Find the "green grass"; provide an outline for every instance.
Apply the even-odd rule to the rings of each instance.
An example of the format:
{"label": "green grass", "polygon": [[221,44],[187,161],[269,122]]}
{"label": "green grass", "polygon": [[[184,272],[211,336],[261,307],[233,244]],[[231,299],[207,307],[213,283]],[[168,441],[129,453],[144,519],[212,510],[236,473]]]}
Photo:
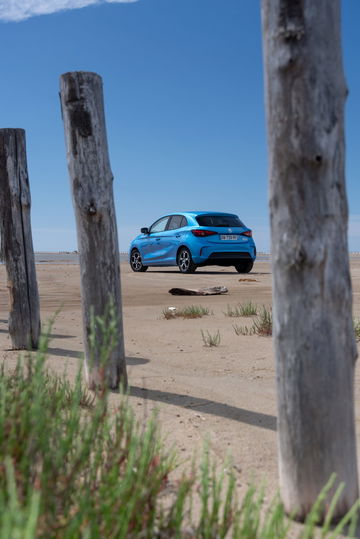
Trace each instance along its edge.
{"label": "green grass", "polygon": [[[166,451],[160,437],[156,418],[151,418],[144,427],[137,422],[126,398],[119,396],[119,405],[115,413],[109,410],[106,394],[95,400],[82,385],[80,373],[72,387],[65,378],[46,373],[43,359],[40,355],[23,367],[20,362],[14,372],[9,373],[2,369],[0,384],[0,538],[5,539],[63,538],[68,539],[97,538],[174,538],[191,537],[195,538],[274,539],[285,538],[291,534],[292,522],[287,518],[279,495],[265,505],[265,492],[253,486],[249,487],[241,503],[237,501],[235,476],[230,462],[224,463],[218,473],[206,447],[198,469],[195,464],[176,481],[171,481],[171,473],[176,465],[176,453]],[[299,537],[303,539],[313,537],[318,523],[322,517],[326,497],[334,478],[315,504]],[[325,517],[322,537],[338,537],[345,525],[350,524],[350,536],[354,536],[358,503],[338,525],[334,532],[331,528],[331,512]],[[333,513],[338,493],[332,503],[326,504]]]}
{"label": "green grass", "polygon": [[[279,496],[265,503],[265,492],[250,485],[240,504],[236,494],[236,478],[230,461],[221,464],[219,472],[206,447],[198,468],[195,463],[176,480],[172,480],[172,473],[177,464],[177,457],[174,451],[166,449],[160,436],[156,417],[149,418],[146,424],[137,422],[126,396],[119,394],[117,410],[108,407],[108,392],[91,393],[83,386],[81,371],[72,385],[64,376],[53,375],[45,369],[47,337],[42,337],[39,351],[34,355],[21,359],[11,373],[2,365],[0,375],[0,539],[62,538],[66,539],[101,538],[187,538],[279,539],[293,536],[292,522],[287,518]],[[359,505],[355,505],[335,528],[331,530],[331,519],[339,494],[339,488],[331,503],[327,496],[334,482],[333,477],[319,497],[297,537],[310,538],[320,533],[322,537],[338,537],[347,524],[349,536],[354,536]],[[325,515],[323,528],[315,528],[323,515],[325,506],[330,508]]]}
{"label": "green grass", "polygon": [[218,347],[221,341],[220,331],[218,329],[216,333],[211,334],[208,330],[205,333],[202,329],[201,331],[202,339],[205,347]]}
{"label": "green grass", "polygon": [[162,314],[163,318],[168,319],[180,318],[187,319],[191,319],[200,318],[210,314],[209,308],[198,305],[191,305],[180,308],[168,307],[163,309]]}
{"label": "green grass", "polygon": [[257,305],[254,304],[250,301],[243,304],[239,304],[239,305],[233,307],[229,305],[227,306],[227,310],[224,314],[228,317],[247,317],[257,315],[258,309]]}
{"label": "green grass", "polygon": [[253,321],[253,325],[255,334],[262,336],[272,336],[272,311],[264,306],[263,306],[257,318]]}
{"label": "green grass", "polygon": [[[158,506],[158,497],[166,486],[168,476],[175,464],[174,454],[165,452],[159,438],[157,425],[154,419],[149,420],[145,428],[137,424],[132,411],[125,399],[121,397],[116,414],[109,413],[106,396],[96,399],[83,387],[80,373],[73,388],[65,379],[50,375],[44,369],[43,358],[31,359],[25,369],[19,363],[14,373],[1,373],[0,391],[2,396],[0,407],[0,461],[6,463],[6,473],[2,473],[0,479],[0,511],[3,516],[12,508],[8,522],[1,521],[0,528],[8,525],[32,526],[37,520],[37,534],[46,537],[82,537],[81,529],[86,537],[125,537],[138,534],[145,529],[155,533],[156,526],[168,526],[169,521],[154,509]],[[185,480],[181,488],[188,486]],[[176,497],[174,504],[180,503]]]}
{"label": "green grass", "polygon": [[233,328],[236,334],[236,335],[241,336],[239,335],[244,336],[254,335],[255,333],[255,331],[253,327],[243,326],[244,325],[233,324]]}
{"label": "green grass", "polygon": [[250,327],[246,326],[242,326],[237,324],[233,324],[233,328],[237,336],[238,335],[247,335],[272,336],[272,311],[264,306],[263,306],[260,312],[257,317],[253,321]]}
{"label": "green grass", "polygon": [[356,341],[359,342],[360,340],[360,319],[354,319],[354,328]]}

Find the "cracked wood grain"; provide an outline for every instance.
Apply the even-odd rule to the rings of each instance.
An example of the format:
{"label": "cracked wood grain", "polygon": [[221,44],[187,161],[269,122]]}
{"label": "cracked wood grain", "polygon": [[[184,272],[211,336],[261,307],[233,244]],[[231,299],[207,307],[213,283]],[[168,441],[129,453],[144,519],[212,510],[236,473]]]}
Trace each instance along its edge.
{"label": "cracked wood grain", "polygon": [[26,155],[25,131],[21,129],[0,129],[0,216],[1,244],[2,256],[5,262],[7,274],[10,305],[9,320],[9,330],[13,349],[20,349],[37,348],[40,332],[40,308],[32,239],[30,213],[31,202]]}
{"label": "cracked wood grain", "polygon": [[[72,72],[61,75],[61,105],[64,124],[68,166],[76,220],[81,279],[81,289],[87,384],[93,389],[105,385],[111,388],[118,388],[121,383],[125,388],[127,384],[122,315],[119,251],[115,210],[113,195],[113,177],[110,166],[107,143],[103,101],[102,80],[98,74],[86,72]],[[117,343],[107,360],[105,365],[101,365],[101,341],[104,337],[98,331],[96,351],[91,348],[91,316],[107,316],[109,303],[114,305],[117,331]]]}
{"label": "cracked wood grain", "polygon": [[339,518],[353,505],[358,495],[358,486],[354,410],[354,368],[357,355],[352,320],[352,296],[349,267],[347,237],[348,212],[344,170],[344,106],[347,90],[343,72],[340,33],[340,0],[262,0],[263,41],[265,65],[265,85],[269,155],[270,214],[272,246],[274,339],[277,373],[280,488],[286,509],[303,520],[333,472],[337,473],[336,486],[343,480],[345,485],[336,507],[334,518]]}

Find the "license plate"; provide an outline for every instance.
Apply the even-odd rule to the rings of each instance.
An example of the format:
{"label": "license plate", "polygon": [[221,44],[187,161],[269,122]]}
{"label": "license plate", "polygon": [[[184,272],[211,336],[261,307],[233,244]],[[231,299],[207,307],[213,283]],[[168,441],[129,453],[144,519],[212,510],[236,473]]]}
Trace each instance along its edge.
{"label": "license plate", "polygon": [[236,235],[220,235],[220,239],[223,240],[237,240],[238,238],[238,236]]}

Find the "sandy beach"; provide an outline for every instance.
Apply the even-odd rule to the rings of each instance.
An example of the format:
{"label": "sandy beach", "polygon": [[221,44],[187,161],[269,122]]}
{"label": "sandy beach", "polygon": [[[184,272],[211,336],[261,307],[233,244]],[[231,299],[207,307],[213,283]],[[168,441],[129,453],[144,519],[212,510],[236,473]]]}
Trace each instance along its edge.
{"label": "sandy beach", "polygon": [[[241,275],[229,268],[198,269],[194,275],[181,275],[176,268],[153,268],[142,274],[134,274],[127,263],[121,262],[121,270],[125,342],[130,388],[130,400],[138,417],[146,419],[153,409],[158,409],[162,434],[167,444],[176,446],[183,465],[190,464],[194,453],[200,454],[205,439],[209,439],[211,452],[222,462],[228,453],[232,455],[240,492],[251,480],[264,481],[270,496],[278,487],[276,433],[276,396],[274,362],[271,337],[236,335],[232,324],[251,325],[251,318],[231,318],[225,315],[228,305],[232,307],[250,300],[257,305],[271,306],[271,278],[270,261],[256,261],[253,271],[247,275]],[[40,293],[41,313],[43,325],[59,310],[53,327],[49,352],[49,365],[58,373],[65,369],[70,378],[76,375],[83,349],[78,263],[55,263],[38,263],[36,267]],[[18,356],[18,352],[10,350],[11,344],[7,329],[8,307],[5,267],[0,265],[0,359],[11,365]],[[172,296],[167,292],[174,287],[197,287],[225,285],[229,291],[226,295],[200,297]],[[164,319],[163,310],[169,306],[180,308],[189,305],[199,305],[209,308],[210,314],[198,319]],[[352,257],[351,264],[354,304],[354,317],[360,318],[360,257]],[[218,347],[205,347],[200,330],[213,334],[219,331],[222,338]],[[357,367],[356,380],[356,418],[360,448],[360,376]],[[119,395],[112,392],[110,399],[114,407],[118,401]]]}

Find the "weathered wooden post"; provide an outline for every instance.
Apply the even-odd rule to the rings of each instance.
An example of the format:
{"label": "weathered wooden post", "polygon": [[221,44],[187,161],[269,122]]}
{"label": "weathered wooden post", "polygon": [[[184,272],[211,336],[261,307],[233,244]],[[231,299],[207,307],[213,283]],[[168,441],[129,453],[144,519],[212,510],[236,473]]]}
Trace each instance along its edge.
{"label": "weathered wooden post", "polygon": [[337,473],[337,482],[344,481],[346,486],[338,501],[334,517],[341,517],[358,497],[358,484],[354,412],[354,368],[357,355],[352,320],[352,300],[347,241],[348,212],[344,176],[344,137],[343,114],[347,90],[343,73],[340,34],[340,0],[262,0],[262,8],[270,172],[270,210],[272,245],[274,319],[274,336],[277,367],[279,454],[280,479],[282,495],[287,511],[296,511],[299,519],[303,519],[332,472]]}
{"label": "weathered wooden post", "polygon": [[[109,162],[103,102],[102,81],[98,74],[86,72],[74,72],[61,75],[61,100],[66,142],[68,166],[72,189],[73,201],[76,217],[81,279],[81,286],[86,367],[88,386],[93,389],[106,385],[111,388],[118,388],[120,383],[126,388],[127,381],[122,318],[119,251],[115,211],[113,196],[113,177]],[[114,306],[117,328],[117,344],[103,366],[100,352],[102,344],[98,341],[95,352],[90,341],[91,323],[91,316],[105,316],[110,301]],[[96,339],[101,340],[102,336],[99,332]]]}
{"label": "weathered wooden post", "polygon": [[25,134],[24,129],[0,129],[0,210],[1,250],[6,266],[10,298],[9,331],[14,349],[37,348],[40,331],[40,310],[31,229],[30,212],[31,200],[27,168]]}

